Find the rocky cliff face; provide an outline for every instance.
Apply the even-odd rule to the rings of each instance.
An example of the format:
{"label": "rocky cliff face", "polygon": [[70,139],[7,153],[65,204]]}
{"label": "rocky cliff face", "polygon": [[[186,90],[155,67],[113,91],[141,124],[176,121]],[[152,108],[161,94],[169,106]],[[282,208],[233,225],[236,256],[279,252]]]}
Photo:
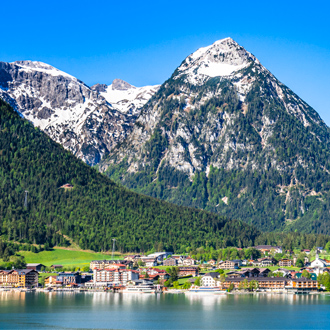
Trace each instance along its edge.
{"label": "rocky cliff face", "polygon": [[[9,103],[19,112],[36,126],[43,130],[53,139],[90,165],[95,165],[100,161],[104,154],[109,152],[117,143],[122,141],[128,135],[136,117],[133,115],[138,113],[137,109],[129,116],[115,107],[111,105],[111,98],[106,99],[101,95],[109,87],[105,85],[97,85],[92,89],[76,78],[45,63],[28,61],[19,61],[11,63],[0,62],[0,97]],[[145,99],[137,105],[143,105],[147,100]],[[122,82],[123,86],[130,85]]]}
{"label": "rocky cliff face", "polygon": [[254,223],[260,228],[270,230],[289,226],[304,227],[322,231],[329,230],[312,219],[314,211],[320,207],[328,190],[326,186],[330,168],[329,159],[329,129],[314,110],[277,79],[250,53],[229,37],[199,50],[187,57],[144,107],[131,133],[121,147],[113,151],[99,166],[100,170],[106,172],[113,178],[138,191],[181,204],[204,208]]}

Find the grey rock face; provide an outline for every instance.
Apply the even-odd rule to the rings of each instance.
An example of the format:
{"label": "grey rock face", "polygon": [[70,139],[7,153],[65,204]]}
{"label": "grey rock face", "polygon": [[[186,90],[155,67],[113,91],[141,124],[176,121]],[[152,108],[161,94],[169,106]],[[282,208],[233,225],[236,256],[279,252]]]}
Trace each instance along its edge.
{"label": "grey rock face", "polygon": [[92,89],[79,80],[45,63],[26,61],[20,61],[11,63],[0,62],[0,96],[26,118],[46,132],[49,136],[89,164],[94,165],[100,161],[104,154],[125,138],[132,126],[135,118],[126,116],[113,108],[98,92],[105,86],[97,85]]}
{"label": "grey rock face", "polygon": [[91,85],[91,90],[98,92],[98,93],[105,92],[107,88],[107,85],[105,84],[96,84],[92,86]]}
{"label": "grey rock face", "polygon": [[117,90],[126,90],[132,88],[136,88],[132,86],[128,83],[120,79],[114,79],[112,83],[112,89]]}

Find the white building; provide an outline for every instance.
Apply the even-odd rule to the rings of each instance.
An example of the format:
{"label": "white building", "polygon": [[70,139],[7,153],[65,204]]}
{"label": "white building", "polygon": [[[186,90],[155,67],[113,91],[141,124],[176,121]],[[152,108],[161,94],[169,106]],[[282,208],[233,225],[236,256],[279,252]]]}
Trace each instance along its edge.
{"label": "white building", "polygon": [[213,273],[208,273],[204,275],[201,279],[201,282],[202,286],[207,286],[212,287],[217,286],[217,281],[219,280],[220,276],[220,274],[216,272],[211,272]]}
{"label": "white building", "polygon": [[96,286],[126,286],[127,282],[133,280],[138,280],[139,278],[139,272],[134,270],[126,269],[94,269],[93,274],[93,284]]}

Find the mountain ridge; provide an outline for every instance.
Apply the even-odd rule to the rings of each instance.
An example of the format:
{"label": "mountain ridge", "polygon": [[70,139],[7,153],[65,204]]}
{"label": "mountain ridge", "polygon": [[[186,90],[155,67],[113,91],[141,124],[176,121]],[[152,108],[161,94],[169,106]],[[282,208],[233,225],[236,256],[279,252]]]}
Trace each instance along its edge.
{"label": "mountain ridge", "polygon": [[330,130],[314,109],[301,99],[271,73],[250,53],[229,37],[196,51],[186,58],[143,108],[130,135],[109,154],[98,166],[99,170],[131,189],[182,205],[198,207],[246,221],[264,230],[288,229],[330,233],[329,220],[327,199],[330,164],[329,157]]}
{"label": "mountain ridge", "polygon": [[[0,96],[10,104],[24,117],[43,130],[54,140],[60,143],[67,149],[90,165],[96,165],[109,150],[124,139],[129,132],[139,112],[137,108],[143,105],[153,93],[157,87],[143,88],[130,97],[130,104],[125,103],[125,94],[121,93],[122,100],[117,96],[115,108],[111,103],[111,96],[104,98],[96,88],[91,88],[78,79],[45,63],[34,61],[18,61],[10,63],[0,62]],[[121,105],[120,101],[125,104]]]}

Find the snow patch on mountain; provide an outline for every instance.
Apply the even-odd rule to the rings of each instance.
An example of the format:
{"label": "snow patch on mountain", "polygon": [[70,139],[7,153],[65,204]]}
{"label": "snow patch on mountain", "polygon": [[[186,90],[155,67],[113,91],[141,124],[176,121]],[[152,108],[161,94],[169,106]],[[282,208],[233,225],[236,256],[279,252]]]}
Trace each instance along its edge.
{"label": "snow patch on mountain", "polygon": [[133,86],[119,79],[115,79],[113,83],[106,87],[104,91],[100,92],[100,95],[104,97],[114,108],[125,114],[131,115],[135,115],[139,114],[139,109],[143,107],[152,96],[156,93],[160,86],[160,85],[137,87]]}

